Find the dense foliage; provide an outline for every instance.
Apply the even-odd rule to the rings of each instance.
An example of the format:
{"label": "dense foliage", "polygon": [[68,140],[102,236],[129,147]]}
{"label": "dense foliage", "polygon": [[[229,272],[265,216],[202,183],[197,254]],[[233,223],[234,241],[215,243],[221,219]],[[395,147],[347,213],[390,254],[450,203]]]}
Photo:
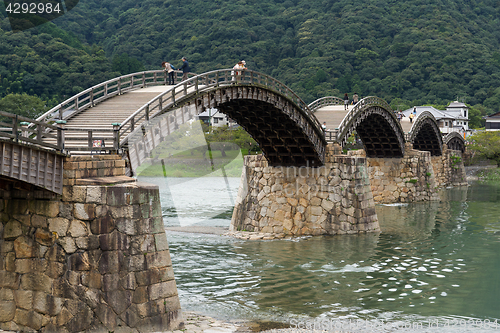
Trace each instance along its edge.
{"label": "dense foliage", "polygon": [[480,157],[494,161],[500,167],[500,131],[482,131],[476,133],[468,138],[469,141],[468,148],[474,152],[478,153]]}
{"label": "dense foliage", "polygon": [[[54,21],[53,32],[43,33],[37,28],[18,34],[0,32],[0,75],[7,80],[0,93],[23,92],[51,97],[57,94],[69,95],[119,72],[123,74],[139,69],[157,69],[163,59],[179,66],[181,56],[186,56],[195,72],[232,67],[238,60],[245,59],[248,67],[271,75],[289,86],[307,102],[328,95],[343,96],[344,92],[379,96],[390,102],[393,108],[406,108],[414,105],[435,104],[447,105],[450,101],[459,99],[474,107],[474,125],[481,126],[481,116],[500,109],[500,29],[500,6],[497,0],[434,0],[430,2],[381,0],[239,0],[235,1],[167,0],[81,0],[73,10]],[[41,69],[25,63],[41,63]],[[7,30],[5,20],[1,29]]]}

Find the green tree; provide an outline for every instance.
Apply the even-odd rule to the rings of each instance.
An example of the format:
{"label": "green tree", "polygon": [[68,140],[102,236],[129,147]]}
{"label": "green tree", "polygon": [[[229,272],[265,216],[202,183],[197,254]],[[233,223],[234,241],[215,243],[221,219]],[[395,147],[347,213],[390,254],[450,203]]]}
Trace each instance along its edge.
{"label": "green tree", "polygon": [[500,168],[500,131],[480,131],[469,137],[469,141],[472,143],[468,145],[468,148],[479,153],[482,156],[488,159],[495,161]]}
{"label": "green tree", "polygon": [[14,114],[34,119],[39,116],[45,112],[49,109],[47,105],[43,100],[36,96],[31,96],[25,93],[20,94],[10,94],[6,96],[0,100],[0,110]]}

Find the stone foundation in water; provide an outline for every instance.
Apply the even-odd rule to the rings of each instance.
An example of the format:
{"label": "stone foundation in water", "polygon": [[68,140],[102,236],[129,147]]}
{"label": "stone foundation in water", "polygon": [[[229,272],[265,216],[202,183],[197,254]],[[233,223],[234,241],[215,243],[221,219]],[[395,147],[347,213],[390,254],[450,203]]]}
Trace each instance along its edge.
{"label": "stone foundation in water", "polygon": [[[182,326],[180,307],[160,206],[158,186],[135,182],[132,178],[124,177],[124,162],[118,157],[101,156],[97,157],[68,158],[65,162],[64,190],[62,196],[45,196],[49,199],[35,199],[32,192],[0,190],[0,329],[15,331],[66,332],[108,332],[112,331],[145,332],[172,330]],[[100,178],[78,179],[83,176]]]}
{"label": "stone foundation in water", "polygon": [[[445,144],[443,148],[443,152],[441,156],[431,156],[430,152],[424,151],[420,151],[412,149],[410,144],[407,144],[404,157],[400,158],[367,158],[367,169],[373,195],[375,202],[387,204],[391,203],[429,201],[440,200],[439,190],[444,187],[456,185],[466,185],[465,170],[461,156],[461,152],[447,149]],[[361,150],[349,152],[351,156],[365,157],[365,152]]]}
{"label": "stone foundation in water", "polygon": [[248,231],[296,236],[305,235],[338,234],[349,234],[380,231],[366,168],[366,158],[333,155],[333,147],[328,147],[326,162],[325,166],[317,168],[307,167],[269,167],[266,159],[261,155],[245,156],[244,164],[240,187],[230,227],[230,231]]}

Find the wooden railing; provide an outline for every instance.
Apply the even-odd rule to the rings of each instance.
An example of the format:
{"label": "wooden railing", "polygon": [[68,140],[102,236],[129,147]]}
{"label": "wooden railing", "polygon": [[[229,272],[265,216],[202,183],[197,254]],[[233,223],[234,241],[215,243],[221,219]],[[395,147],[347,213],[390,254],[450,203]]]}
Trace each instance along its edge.
{"label": "wooden railing", "polygon": [[[167,83],[167,76],[164,70],[154,70],[134,73],[118,77],[104,82],[85,90],[57,105],[36,119],[37,121],[49,122],[56,119],[64,120],[86,109],[114,96],[119,95],[128,91],[154,85],[162,85]],[[179,82],[182,75],[181,71],[175,71],[174,82]],[[190,76],[196,75],[191,73]]]}
{"label": "wooden railing", "polygon": [[[126,147],[128,137],[134,130],[154,117],[168,109],[174,109],[184,101],[204,92],[216,89],[221,86],[237,85],[251,85],[265,88],[283,96],[295,104],[300,112],[309,119],[312,129],[322,136],[323,131],[320,124],[307,104],[289,88],[279,81],[267,75],[250,70],[245,70],[242,75],[235,75],[233,69],[224,69],[208,72],[200,75],[190,74],[190,78],[175,85],[169,90],[157,96],[136,111],[120,124],[114,124],[113,129],[95,129],[91,128],[71,129],[71,132],[82,132],[81,136],[73,136],[70,140],[75,141],[87,142],[87,144],[76,144],[72,146],[65,146],[62,126],[53,126],[56,121],[61,122],[105,100],[128,91],[154,85],[163,85],[168,81],[164,70],[140,72],[119,77],[94,86],[66,100],[39,117],[34,121],[26,118],[30,124],[26,127],[32,132],[41,132],[36,138],[47,138],[55,135],[53,131],[57,130],[63,142],[56,144],[43,143],[55,149],[70,151],[116,151]],[[180,72],[176,71],[176,81],[179,81]],[[36,124],[45,124],[44,129]]]}
{"label": "wooden railing", "polygon": [[[16,143],[30,144],[37,147],[42,148],[55,150],[62,153],[64,152],[64,132],[61,125],[54,125],[17,115],[11,114],[6,112],[0,111],[0,137],[12,140]],[[49,138],[57,144],[45,142]]]}
{"label": "wooden railing", "polygon": [[334,105],[343,105],[345,101],[340,98],[333,96],[327,96],[318,99],[309,104],[308,106],[311,110],[313,112],[325,106]]}
{"label": "wooden railing", "polygon": [[347,114],[337,128],[334,133],[335,136],[334,141],[338,141],[338,135],[343,132],[346,126],[348,126],[355,117],[359,111],[367,106],[379,106],[385,110],[392,111],[392,109],[388,103],[384,100],[378,97],[373,96],[369,96],[364,98],[354,105],[354,106]]}
{"label": "wooden railing", "polygon": [[120,147],[124,147],[128,140],[128,136],[139,126],[155,116],[163,112],[167,109],[175,107],[183,101],[190,98],[195,95],[227,85],[252,85],[262,87],[277,93],[285,97],[294,103],[303,114],[309,118],[314,129],[318,134],[323,132],[320,124],[306,103],[288,87],[279,81],[267,75],[250,70],[245,70],[242,75],[234,75],[233,69],[224,69],[209,72],[192,77],[176,85],[171,89],[159,95],[150,101],[127,118],[121,125],[119,130],[120,136]]}

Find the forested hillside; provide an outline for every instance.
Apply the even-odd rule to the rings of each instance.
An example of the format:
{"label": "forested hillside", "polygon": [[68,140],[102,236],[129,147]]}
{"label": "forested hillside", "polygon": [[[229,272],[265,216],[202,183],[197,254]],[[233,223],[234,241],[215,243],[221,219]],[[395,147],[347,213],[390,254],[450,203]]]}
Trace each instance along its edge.
{"label": "forested hillside", "polygon": [[[307,102],[328,95],[342,96],[344,92],[379,96],[390,102],[393,107],[406,107],[425,104],[445,105],[458,98],[475,107],[473,115],[485,114],[500,109],[500,0],[433,0],[429,2],[380,0],[292,0],[278,1],[266,0],[212,1],[190,0],[81,0],[73,10],[54,21],[57,30],[66,33],[66,39],[58,40],[55,33],[41,34],[41,28],[14,34],[6,32],[8,20],[4,19],[2,25],[0,55],[0,74],[10,82],[14,73],[26,73],[11,90],[19,90],[53,96],[39,86],[54,83],[63,94],[75,92],[118,72],[125,73],[139,68],[158,69],[161,61],[168,60],[179,66],[181,56],[186,56],[195,72],[231,67],[239,60],[246,59],[247,67],[272,75],[289,86]],[[13,66],[24,61],[30,63],[43,62],[50,72],[42,73],[34,66]],[[33,75],[36,86],[22,83],[31,81]]]}

